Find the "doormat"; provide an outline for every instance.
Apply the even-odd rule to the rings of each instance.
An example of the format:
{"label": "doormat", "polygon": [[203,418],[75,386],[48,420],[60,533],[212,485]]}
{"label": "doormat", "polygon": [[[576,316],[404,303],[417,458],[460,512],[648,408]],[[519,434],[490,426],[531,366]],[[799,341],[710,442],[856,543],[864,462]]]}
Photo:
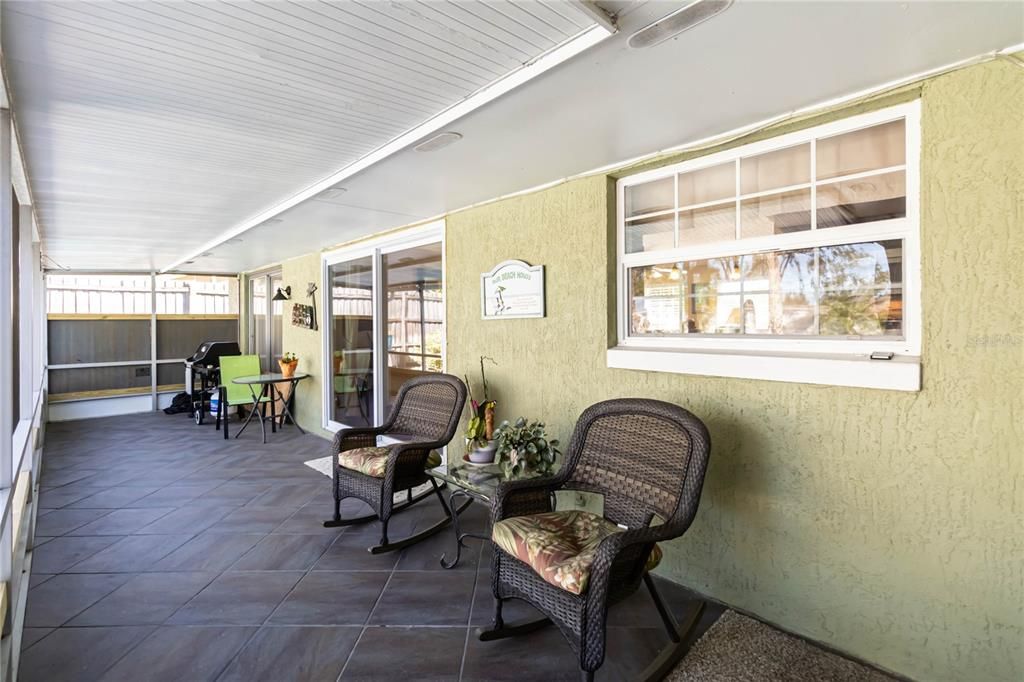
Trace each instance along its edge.
{"label": "doormat", "polygon": [[825,650],[801,638],[785,633],[759,621],[728,610],[708,630],[667,678],[667,682],[814,682],[825,680],[832,682],[892,682],[898,679],[875,669]]}

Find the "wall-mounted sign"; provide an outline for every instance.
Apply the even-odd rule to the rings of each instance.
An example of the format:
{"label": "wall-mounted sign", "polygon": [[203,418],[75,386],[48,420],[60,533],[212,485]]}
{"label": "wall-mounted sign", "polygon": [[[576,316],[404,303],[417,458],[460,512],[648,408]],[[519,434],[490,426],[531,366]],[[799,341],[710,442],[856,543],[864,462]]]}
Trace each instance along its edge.
{"label": "wall-mounted sign", "polygon": [[520,260],[509,260],[496,265],[490,272],[481,274],[482,319],[495,319],[541,317],[545,317],[545,295],[544,266],[540,265],[532,266]]}

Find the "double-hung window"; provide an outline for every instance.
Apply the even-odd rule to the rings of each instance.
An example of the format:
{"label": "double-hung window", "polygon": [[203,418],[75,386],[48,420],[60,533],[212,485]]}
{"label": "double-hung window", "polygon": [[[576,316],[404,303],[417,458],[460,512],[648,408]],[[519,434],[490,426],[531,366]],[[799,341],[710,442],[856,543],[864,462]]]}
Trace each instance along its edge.
{"label": "double-hung window", "polygon": [[621,179],[618,183],[618,345],[607,355],[611,367],[815,383],[910,390],[919,389],[920,324],[918,192],[919,106],[917,102],[846,119]]}

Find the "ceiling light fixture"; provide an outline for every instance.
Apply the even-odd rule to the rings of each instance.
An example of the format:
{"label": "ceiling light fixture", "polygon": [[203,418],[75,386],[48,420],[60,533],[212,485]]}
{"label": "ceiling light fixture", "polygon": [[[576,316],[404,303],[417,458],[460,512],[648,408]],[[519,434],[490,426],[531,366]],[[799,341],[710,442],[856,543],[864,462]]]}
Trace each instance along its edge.
{"label": "ceiling light fixture", "polygon": [[418,152],[430,152],[439,150],[452,144],[462,139],[462,135],[455,132],[441,132],[414,146],[414,150]]}
{"label": "ceiling light fixture", "polygon": [[342,187],[331,187],[319,193],[316,198],[319,200],[328,200],[335,199],[347,192],[347,189]]}
{"label": "ceiling light fixture", "polygon": [[652,47],[672,38],[726,10],[733,4],[733,0],[697,0],[688,5],[671,13],[631,35],[628,41],[629,47],[637,49]]}

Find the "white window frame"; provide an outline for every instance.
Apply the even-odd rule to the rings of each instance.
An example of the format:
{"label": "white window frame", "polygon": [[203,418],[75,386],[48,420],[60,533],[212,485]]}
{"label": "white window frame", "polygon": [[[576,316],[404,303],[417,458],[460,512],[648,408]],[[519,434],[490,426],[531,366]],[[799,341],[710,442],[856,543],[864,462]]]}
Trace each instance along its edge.
{"label": "white window frame", "polygon": [[[393,234],[387,234],[346,247],[323,252],[321,259],[322,282],[321,301],[324,323],[324,332],[321,336],[323,369],[322,428],[333,432],[358,425],[339,422],[333,419],[333,381],[329,380],[332,366],[332,334],[333,330],[330,267],[339,263],[365,257],[371,257],[373,286],[372,298],[374,343],[372,365],[375,382],[381,381],[386,370],[387,357],[382,323],[383,303],[381,296],[383,273],[380,267],[382,256],[414,247],[440,243],[441,247],[441,286],[443,299],[447,302],[446,276],[445,219],[442,219]],[[385,409],[385,395],[376,384],[374,390],[374,412],[377,423],[383,420]],[[447,349],[446,305],[442,314],[443,329],[442,340],[442,371],[446,371]]]}
{"label": "white window frame", "polygon": [[[608,367],[748,378],[906,390],[920,390],[921,315],[920,216],[920,101],[916,101],[859,115],[619,179],[617,183],[616,235],[617,245],[617,346],[608,351]],[[903,338],[854,339],[728,335],[630,336],[629,268],[663,263],[900,238],[903,242]],[[626,254],[625,249],[625,190],[630,187],[797,145],[811,143],[811,182],[754,194],[776,194],[794,189],[815,189],[816,140],[901,119],[905,119],[905,165],[830,178],[828,184],[889,171],[906,172],[906,216],[901,218],[816,230],[816,210],[811,211],[812,229],[806,231]],[[893,360],[870,360],[871,353],[893,353]],[[739,227],[740,215],[738,205],[736,219]],[[737,186],[736,203],[741,200]],[[665,215],[679,212],[675,207]]]}

